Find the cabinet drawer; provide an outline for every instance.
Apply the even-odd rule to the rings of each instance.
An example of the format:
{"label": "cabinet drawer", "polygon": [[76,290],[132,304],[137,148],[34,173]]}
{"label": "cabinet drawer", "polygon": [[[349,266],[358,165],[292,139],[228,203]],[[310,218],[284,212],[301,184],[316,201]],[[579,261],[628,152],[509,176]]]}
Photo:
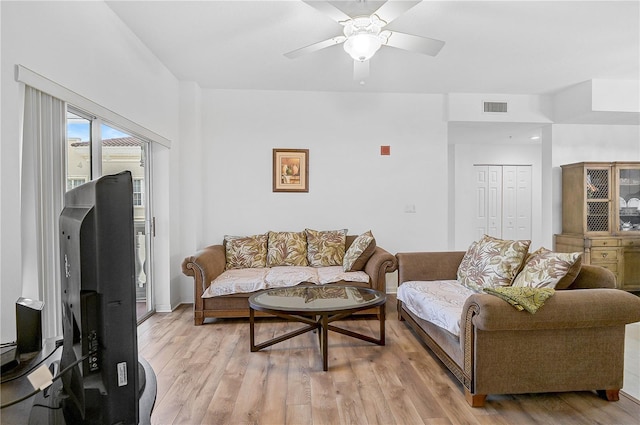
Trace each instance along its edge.
{"label": "cabinet drawer", "polygon": [[619,278],[618,273],[618,264],[616,263],[598,263],[592,262],[592,265],[596,265],[603,268],[607,269],[614,273],[616,276],[616,280],[620,279]]}
{"label": "cabinet drawer", "polygon": [[627,247],[640,247],[640,239],[624,239],[620,242],[622,242],[622,246]]}
{"label": "cabinet drawer", "polygon": [[614,247],[619,245],[619,240],[617,239],[591,239],[591,246],[594,247],[605,247],[610,246]]}
{"label": "cabinet drawer", "polygon": [[617,261],[618,255],[618,249],[591,249],[591,264],[598,264],[602,262],[613,262]]}

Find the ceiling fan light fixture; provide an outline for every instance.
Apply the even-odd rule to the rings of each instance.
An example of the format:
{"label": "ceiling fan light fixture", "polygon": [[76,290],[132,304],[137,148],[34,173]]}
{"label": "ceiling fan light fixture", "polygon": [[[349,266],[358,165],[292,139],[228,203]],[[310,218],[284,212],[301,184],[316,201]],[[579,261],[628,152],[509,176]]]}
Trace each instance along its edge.
{"label": "ceiling fan light fixture", "polygon": [[381,27],[386,24],[375,15],[370,16],[354,18],[346,23],[344,29],[344,33],[347,38],[343,46],[345,50],[354,60],[361,61],[366,61],[372,57],[386,40],[386,38],[381,36]]}
{"label": "ceiling fan light fixture", "polygon": [[376,35],[368,33],[361,33],[349,37],[344,43],[344,49],[354,60],[361,61],[365,61],[371,58],[378,50],[381,47],[382,43],[381,39]]}

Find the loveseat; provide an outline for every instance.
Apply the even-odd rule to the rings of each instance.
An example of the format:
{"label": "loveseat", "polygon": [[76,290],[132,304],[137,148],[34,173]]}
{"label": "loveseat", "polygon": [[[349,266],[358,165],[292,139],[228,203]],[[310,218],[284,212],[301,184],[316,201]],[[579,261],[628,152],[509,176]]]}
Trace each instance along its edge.
{"label": "loveseat", "polygon": [[[267,244],[268,256],[256,264],[252,258],[247,264],[229,265],[236,257],[230,253],[230,244],[238,244],[238,239],[226,236],[222,244],[211,245],[184,259],[182,266],[183,274],[194,278],[194,325],[202,325],[205,318],[242,318],[249,317],[248,297],[254,292],[248,290],[212,296],[211,284],[222,277],[224,272],[235,271],[259,271],[261,266],[270,269],[270,260],[276,259],[280,269],[286,272],[288,267],[305,270],[301,265],[319,267],[310,267],[312,272],[324,270],[323,263],[343,265],[350,253],[355,255],[349,269],[365,277],[354,281],[341,279],[339,274],[330,284],[345,284],[370,288],[385,292],[386,288],[386,274],[393,272],[398,268],[395,256],[378,246],[370,232],[359,235],[347,235],[345,230],[338,236],[342,237],[340,249],[334,252],[331,245],[332,241],[323,241],[322,238],[333,231],[323,232],[310,231],[306,228],[305,232],[285,232],[299,238],[298,248],[276,248],[273,239],[274,232],[266,233],[267,242],[261,234],[253,238]],[[306,263],[288,261],[296,251],[311,260]],[[247,249],[243,247],[240,251],[244,252],[251,251],[254,259],[261,256],[262,249]],[[310,278],[314,281],[303,281],[295,284],[305,285],[325,283]],[[365,310],[360,314],[379,314],[378,308],[371,311]],[[316,245],[316,250],[311,249],[314,245],[311,241],[312,236],[321,243]],[[263,289],[266,287],[257,285],[255,289]],[[329,253],[323,256],[321,250]],[[256,312],[257,317],[263,313]]]}
{"label": "loveseat", "polygon": [[[617,400],[623,381],[625,324],[640,321],[640,298],[616,288],[615,276],[608,270],[597,266],[581,265],[567,289],[555,291],[534,314],[518,310],[501,298],[482,292],[472,294],[464,301],[460,313],[460,331],[458,336],[431,322],[418,317],[402,301],[398,301],[399,318],[407,323],[462,384],[467,402],[474,407],[483,406],[488,394],[513,394],[594,390],[611,401]],[[466,252],[414,252],[397,254],[399,287],[415,281],[437,286],[440,281],[455,280],[459,277],[458,270]]]}

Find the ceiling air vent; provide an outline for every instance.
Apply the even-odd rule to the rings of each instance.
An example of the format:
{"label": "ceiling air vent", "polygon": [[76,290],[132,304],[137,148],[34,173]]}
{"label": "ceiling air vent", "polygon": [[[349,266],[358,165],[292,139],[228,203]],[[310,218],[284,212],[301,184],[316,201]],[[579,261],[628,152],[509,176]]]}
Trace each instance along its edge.
{"label": "ceiling air vent", "polygon": [[507,113],[507,102],[483,102],[484,108],[484,112],[487,113]]}

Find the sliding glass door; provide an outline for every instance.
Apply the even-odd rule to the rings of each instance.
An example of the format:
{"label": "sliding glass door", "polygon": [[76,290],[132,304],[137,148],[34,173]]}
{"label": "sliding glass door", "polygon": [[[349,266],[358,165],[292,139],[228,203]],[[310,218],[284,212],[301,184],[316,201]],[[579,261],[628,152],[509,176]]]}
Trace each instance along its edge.
{"label": "sliding glass door", "polygon": [[137,304],[137,316],[139,321],[153,312],[151,269],[151,226],[152,222],[149,196],[150,168],[149,142],[132,135],[70,106],[67,113],[66,190],[104,175],[113,174],[127,170],[131,172],[133,180],[134,229],[135,259],[136,269],[135,284]]}

